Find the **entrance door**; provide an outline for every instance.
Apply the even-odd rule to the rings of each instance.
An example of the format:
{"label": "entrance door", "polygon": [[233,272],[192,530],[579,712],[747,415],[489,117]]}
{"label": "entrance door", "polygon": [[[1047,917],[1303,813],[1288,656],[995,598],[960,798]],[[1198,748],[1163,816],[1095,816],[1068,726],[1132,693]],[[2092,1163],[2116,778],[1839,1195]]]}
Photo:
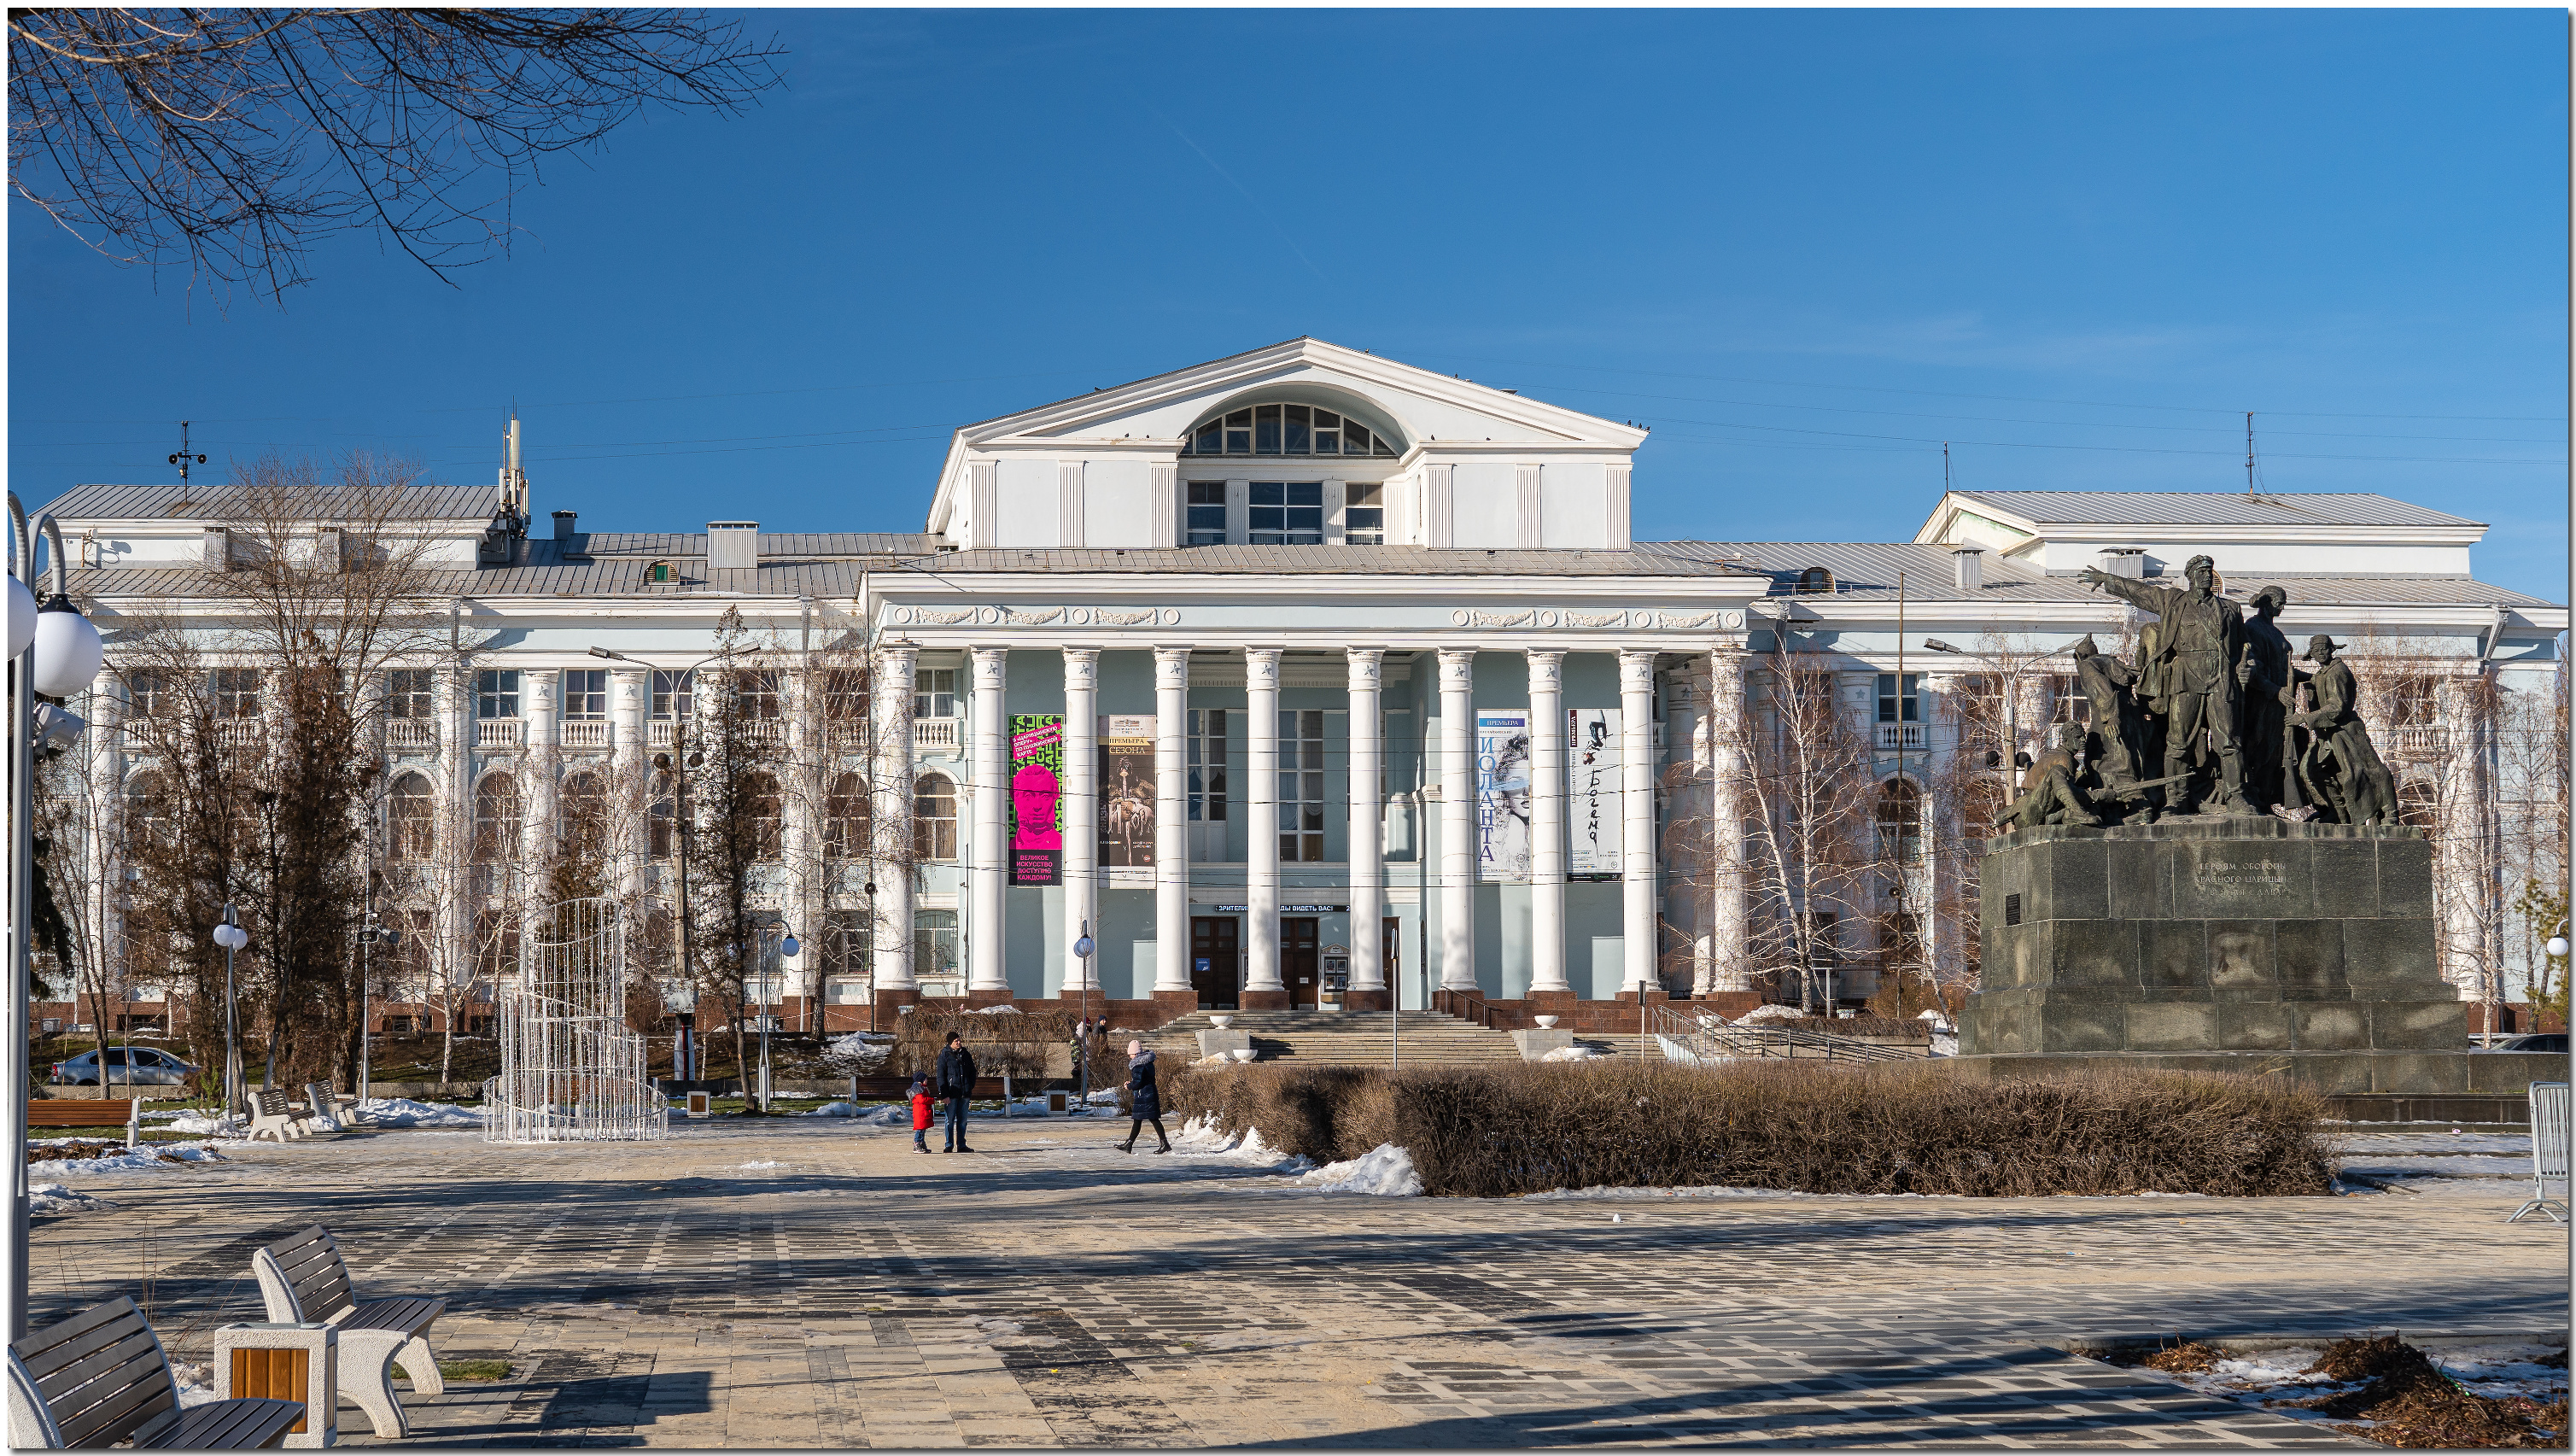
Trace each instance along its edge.
{"label": "entrance door", "polygon": [[1201,1009],[1233,1010],[1239,1006],[1240,922],[1235,916],[1193,917],[1191,921],[1191,980]]}
{"label": "entrance door", "polygon": [[1280,920],[1279,972],[1290,996],[1292,1008],[1316,1009],[1320,990],[1319,919],[1311,917],[1291,917]]}

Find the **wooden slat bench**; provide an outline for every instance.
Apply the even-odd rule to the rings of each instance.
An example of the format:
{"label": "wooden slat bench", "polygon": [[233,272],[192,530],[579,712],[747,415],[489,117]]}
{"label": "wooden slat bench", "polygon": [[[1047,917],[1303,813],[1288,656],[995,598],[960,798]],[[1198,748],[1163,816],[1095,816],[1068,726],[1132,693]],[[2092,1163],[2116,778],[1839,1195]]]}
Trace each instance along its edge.
{"label": "wooden slat bench", "polygon": [[408,1422],[393,1389],[391,1370],[398,1356],[416,1394],[437,1395],[445,1390],[436,1357],[425,1336],[445,1307],[442,1298],[393,1298],[358,1303],[345,1263],[331,1234],[319,1224],[254,1252],[253,1264],[270,1321],[278,1323],[328,1323],[338,1328],[340,1390],[366,1411],[378,1436],[390,1439],[406,1435]]}
{"label": "wooden slat bench", "polygon": [[12,1343],[9,1353],[9,1439],[13,1448],[94,1449],[130,1441],[136,1449],[262,1449],[278,1446],[305,1414],[302,1401],[236,1398],[182,1409],[165,1350],[132,1299],[119,1296]]}
{"label": "wooden slat bench", "polygon": [[288,1089],[277,1087],[260,1087],[249,1092],[252,1116],[247,1139],[255,1141],[264,1135],[278,1142],[309,1135],[304,1125],[305,1113],[296,1107]]}
{"label": "wooden slat bench", "polygon": [[81,1098],[32,1100],[28,1104],[28,1123],[29,1127],[70,1128],[102,1128],[127,1126],[132,1117],[132,1103],[129,1099],[115,1098],[106,1099]]}

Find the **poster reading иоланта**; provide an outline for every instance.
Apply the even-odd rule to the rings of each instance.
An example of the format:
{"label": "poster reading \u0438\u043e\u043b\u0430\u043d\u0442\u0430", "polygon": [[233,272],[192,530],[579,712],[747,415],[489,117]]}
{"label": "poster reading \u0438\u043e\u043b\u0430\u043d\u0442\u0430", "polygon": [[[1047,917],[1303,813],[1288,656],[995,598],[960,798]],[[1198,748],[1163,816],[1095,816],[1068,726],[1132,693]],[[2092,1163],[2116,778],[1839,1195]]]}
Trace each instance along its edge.
{"label": "poster reading \u0438\u043e\u043b\u0430\u043d\u0442\u0430", "polygon": [[1011,798],[1013,813],[1009,883],[1014,886],[1048,886],[1060,883],[1062,868],[1062,804],[1063,716],[1048,714],[1011,715]]}
{"label": "poster reading \u0438\u043e\u043b\u0430\u043d\u0442\u0430", "polygon": [[1527,711],[1481,711],[1476,714],[1477,846],[1479,880],[1489,882],[1525,882],[1531,878],[1531,720]]}
{"label": "poster reading \u0438\u043e\u043b\u0430\u043d\u0442\u0430", "polygon": [[1622,873],[1622,824],[1619,751],[1621,710],[1575,709],[1568,712],[1569,741],[1567,758],[1570,830],[1569,875],[1617,875]]}

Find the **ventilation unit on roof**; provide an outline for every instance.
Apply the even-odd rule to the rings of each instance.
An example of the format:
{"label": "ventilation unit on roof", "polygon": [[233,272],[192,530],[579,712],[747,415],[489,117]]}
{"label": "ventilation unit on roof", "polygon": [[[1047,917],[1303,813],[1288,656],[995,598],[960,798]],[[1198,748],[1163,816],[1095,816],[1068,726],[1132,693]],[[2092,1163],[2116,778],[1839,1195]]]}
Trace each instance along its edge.
{"label": "ventilation unit on roof", "polygon": [[2146,554],[2143,548],[2109,548],[2098,553],[2098,568],[2108,575],[2142,580],[2145,575]]}
{"label": "ventilation unit on roof", "polygon": [[707,530],[707,560],[710,569],[751,569],[759,565],[758,523],[749,521],[709,522]]}
{"label": "ventilation unit on roof", "polygon": [[1961,545],[1953,548],[1954,585],[1961,590],[1980,590],[1983,585],[1983,548],[1975,545]]}

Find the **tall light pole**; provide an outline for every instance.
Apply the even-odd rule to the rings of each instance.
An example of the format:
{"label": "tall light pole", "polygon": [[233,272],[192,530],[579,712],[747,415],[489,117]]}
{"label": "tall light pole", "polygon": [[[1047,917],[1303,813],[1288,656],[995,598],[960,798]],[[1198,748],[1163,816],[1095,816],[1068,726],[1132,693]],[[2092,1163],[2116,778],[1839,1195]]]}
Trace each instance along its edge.
{"label": "tall light pole", "polygon": [[29,1287],[30,1169],[24,1154],[30,1086],[29,1000],[32,987],[29,937],[33,922],[33,779],[38,738],[64,745],[84,727],[77,715],[54,709],[38,724],[36,695],[63,701],[89,687],[103,662],[103,640],[68,597],[68,563],[59,529],[49,516],[39,516],[33,525],[49,539],[54,592],[38,606],[30,588],[35,576],[35,535],[18,497],[9,492],[7,504],[14,535],[7,629],[10,699],[7,741],[9,819],[6,1046],[0,1048],[0,1077],[8,1082],[10,1157],[14,1171],[9,1256],[13,1339],[27,1333],[26,1296]]}
{"label": "tall light pole", "polygon": [[212,933],[211,940],[226,951],[225,1009],[226,1017],[226,1042],[223,1074],[225,1111],[229,1116],[241,1110],[241,1073],[236,1010],[234,953],[248,943],[248,933],[239,925],[235,905],[228,901],[224,907],[222,920]]}
{"label": "tall light pole", "polygon": [[[689,848],[693,833],[689,809],[687,769],[703,759],[702,752],[689,749],[689,718],[695,715],[695,699],[692,691],[690,717],[682,717],[674,703],[675,734],[673,752],[653,755],[652,766],[673,776],[674,857],[677,862],[676,908],[677,912],[676,976],[685,985],[689,983],[692,945],[692,920],[689,893]],[[683,1034],[674,1038],[674,1072],[676,1081],[693,1081],[695,1068],[678,1065],[685,1051],[695,1061],[694,992],[692,988],[690,1012],[680,1013]],[[587,649],[589,655],[606,660],[621,661],[651,670],[650,665],[620,652],[594,645]],[[728,655],[722,652],[706,656],[681,671],[692,679],[697,668]]]}
{"label": "tall light pole", "polygon": [[361,929],[358,934],[362,956],[360,1034],[360,1060],[357,1091],[361,1103],[367,1100],[371,1066],[370,1051],[371,1014],[371,952],[373,945],[381,941],[391,951],[398,947],[401,936],[399,929],[378,925],[373,899],[381,881],[381,874],[370,872]]}

